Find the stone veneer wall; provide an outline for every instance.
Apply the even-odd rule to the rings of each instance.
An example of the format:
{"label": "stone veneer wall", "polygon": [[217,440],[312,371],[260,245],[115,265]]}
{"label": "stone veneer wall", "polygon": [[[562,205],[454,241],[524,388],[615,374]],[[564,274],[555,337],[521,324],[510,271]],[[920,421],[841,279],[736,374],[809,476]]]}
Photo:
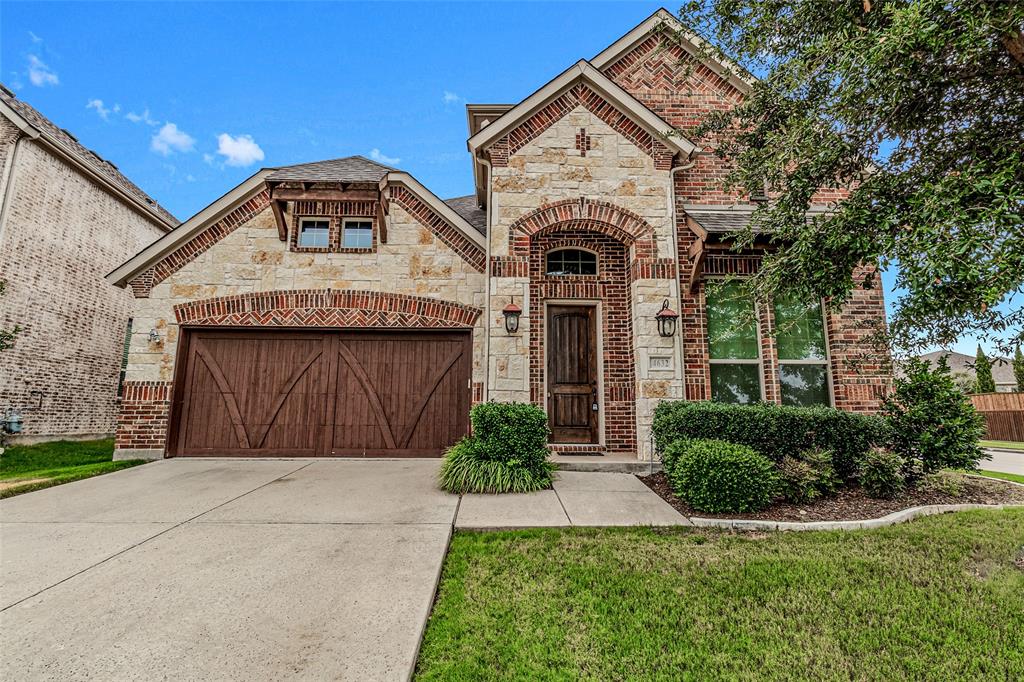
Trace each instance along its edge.
{"label": "stone veneer wall", "polygon": [[[0,278],[7,280],[7,292],[0,300],[0,327],[8,328],[18,324],[23,328],[12,349],[5,351],[0,366],[0,410],[12,405],[24,409],[24,435],[35,437],[100,435],[113,433],[119,409],[117,391],[126,328],[133,306],[131,293],[111,286],[103,276],[164,233],[153,219],[146,218],[37,142],[23,138],[19,144],[0,239]],[[6,178],[15,140],[13,125],[0,116],[0,165]]]}
{"label": "stone veneer wall", "polygon": [[[522,125],[528,135],[515,130],[508,135],[507,160],[499,158],[493,169],[491,250],[492,296],[489,313],[490,361],[489,399],[531,401],[546,408],[543,391],[543,329],[544,301],[551,299],[601,300],[604,353],[601,372],[605,395],[603,443],[610,450],[634,452],[647,457],[651,417],[658,398],[682,396],[678,340],[659,337],[653,317],[665,299],[675,301],[675,258],[669,202],[669,171],[662,148],[637,142],[636,136],[616,125],[606,106],[580,104],[549,116],[543,112]],[[541,275],[543,250],[566,240],[586,241],[605,252],[599,267],[621,268],[615,283],[555,282]],[[518,335],[506,334],[501,308],[513,301],[525,309]],[[648,356],[653,353],[671,357],[671,369],[649,372]],[[535,220],[551,229],[541,231],[530,228]],[[556,211],[546,209],[564,201]]]}
{"label": "stone veneer wall", "polygon": [[[378,239],[373,252],[296,252],[279,239],[274,218],[263,192],[241,204],[243,217],[213,224],[206,232],[213,232],[218,239],[196,237],[197,248],[189,249],[190,258],[181,258],[174,269],[158,267],[164,279],[154,282],[147,272],[137,284],[136,321],[129,354],[128,379],[132,387],[166,386],[168,393],[173,379],[181,319],[193,324],[332,326],[437,326],[435,310],[447,309],[441,302],[456,304],[452,309],[484,309],[485,284],[481,257],[471,264],[445,242],[454,242],[469,254],[472,250],[449,233],[440,234],[393,200],[387,220],[387,244]],[[149,420],[149,426],[133,421],[133,414],[146,414],[144,397],[127,409],[118,430],[118,449],[163,449],[167,420]],[[480,396],[483,379],[483,321],[474,315],[474,396]],[[252,309],[265,310],[282,297],[292,301],[278,305],[274,314],[262,315]],[[157,391],[146,394],[162,408],[166,397]],[[463,317],[453,317],[451,326],[467,326]],[[195,319],[193,310],[217,311]],[[158,331],[159,341],[149,341],[150,329]],[[247,302],[236,311],[231,305],[240,300]],[[410,198],[406,205],[418,207]],[[224,296],[223,302],[208,302]],[[439,301],[435,309],[428,302]]]}

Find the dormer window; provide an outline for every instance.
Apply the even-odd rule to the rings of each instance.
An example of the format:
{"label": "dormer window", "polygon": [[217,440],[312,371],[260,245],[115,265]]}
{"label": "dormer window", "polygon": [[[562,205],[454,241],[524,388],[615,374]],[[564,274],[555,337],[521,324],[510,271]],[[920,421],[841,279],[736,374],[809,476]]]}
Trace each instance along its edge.
{"label": "dormer window", "polygon": [[343,240],[342,247],[348,249],[364,249],[368,250],[373,248],[373,230],[372,221],[368,220],[345,220],[343,224]]}
{"label": "dormer window", "polygon": [[578,249],[561,249],[547,253],[546,274],[550,276],[597,275],[597,255],[591,252]]}
{"label": "dormer window", "polygon": [[302,218],[299,225],[298,246],[304,248],[329,248],[330,223],[328,218]]}

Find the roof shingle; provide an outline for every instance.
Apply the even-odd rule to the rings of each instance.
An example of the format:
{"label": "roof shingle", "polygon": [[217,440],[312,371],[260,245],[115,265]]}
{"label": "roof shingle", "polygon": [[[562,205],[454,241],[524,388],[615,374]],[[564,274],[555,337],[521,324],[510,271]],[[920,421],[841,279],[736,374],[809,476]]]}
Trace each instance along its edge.
{"label": "roof shingle", "polygon": [[378,182],[389,172],[398,172],[396,169],[359,156],[352,156],[343,158],[279,167],[267,176],[267,180],[273,182],[289,181],[304,182]]}
{"label": "roof shingle", "polygon": [[485,210],[479,207],[476,195],[467,195],[467,196],[452,198],[443,201],[445,203],[468,222],[471,226],[481,234],[486,236],[487,222],[487,215]]}

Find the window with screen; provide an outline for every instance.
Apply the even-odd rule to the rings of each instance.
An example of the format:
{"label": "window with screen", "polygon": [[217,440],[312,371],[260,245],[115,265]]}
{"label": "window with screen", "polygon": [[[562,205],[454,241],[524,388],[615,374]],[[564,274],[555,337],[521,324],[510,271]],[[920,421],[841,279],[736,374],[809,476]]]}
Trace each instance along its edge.
{"label": "window with screen", "polygon": [[774,310],[781,399],[783,404],[798,406],[830,406],[829,371],[822,310],[820,303],[807,304],[792,297],[780,296],[774,302]]}
{"label": "window with screen", "polygon": [[343,248],[360,249],[371,249],[373,246],[373,230],[372,221],[368,220],[345,220],[343,224],[343,237],[342,244]]}
{"label": "window with screen", "polygon": [[706,296],[706,305],[711,383],[711,399],[727,403],[744,404],[756,403],[762,399],[760,345],[754,304],[745,294],[738,284],[729,283],[709,287]]}
{"label": "window with screen", "polygon": [[298,246],[304,248],[325,248],[329,247],[330,224],[329,219],[323,218],[302,218],[299,225]]}

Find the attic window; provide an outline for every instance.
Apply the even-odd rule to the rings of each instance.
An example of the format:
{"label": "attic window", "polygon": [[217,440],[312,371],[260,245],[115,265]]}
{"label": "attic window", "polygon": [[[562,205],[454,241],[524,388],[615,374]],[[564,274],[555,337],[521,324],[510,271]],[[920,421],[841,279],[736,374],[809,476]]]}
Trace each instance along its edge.
{"label": "attic window", "polygon": [[373,249],[373,238],[372,221],[368,220],[345,220],[343,227],[343,248],[358,249]]}
{"label": "attic window", "polygon": [[298,246],[304,248],[327,248],[329,245],[329,219],[320,219],[304,218],[300,220],[300,228],[298,238]]}
{"label": "attic window", "polygon": [[561,249],[547,253],[547,261],[546,274],[550,276],[585,275],[597,275],[597,256],[593,253],[577,249]]}

